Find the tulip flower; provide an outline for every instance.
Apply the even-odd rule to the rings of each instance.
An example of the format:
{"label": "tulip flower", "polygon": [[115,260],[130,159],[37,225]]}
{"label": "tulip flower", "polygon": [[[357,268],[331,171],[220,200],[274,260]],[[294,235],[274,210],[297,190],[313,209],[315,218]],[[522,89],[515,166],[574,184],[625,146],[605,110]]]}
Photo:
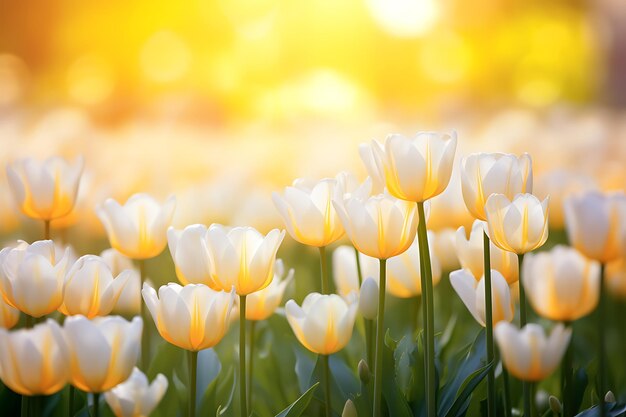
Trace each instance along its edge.
{"label": "tulip flower", "polygon": [[379,293],[378,283],[372,277],[368,277],[363,282],[360,289],[359,294],[358,310],[365,319],[370,320],[376,319],[377,313],[377,301]]}
{"label": "tulip flower", "polygon": [[158,374],[150,385],[145,374],[135,367],[129,379],[106,392],[104,395],[106,401],[116,417],[147,417],[157,406],[166,392],[168,387],[168,379],[162,374]]}
{"label": "tulip flower", "polygon": [[521,329],[507,322],[499,322],[495,329],[495,337],[501,353],[504,365],[512,375],[524,381],[539,381],[550,375],[558,366],[563,356],[571,338],[571,329],[559,324],[554,327],[548,338],[541,326],[532,323],[528,324]]}
{"label": "tulip flower", "polygon": [[387,259],[397,255],[407,250],[414,240],[417,227],[417,208],[415,203],[400,200],[388,195],[382,194],[364,199],[357,197],[348,198],[342,203],[334,202],[347,234],[355,247],[362,253],[371,257],[379,259]]}
{"label": "tulip flower", "polygon": [[5,301],[4,297],[0,297],[0,328],[9,329],[15,326],[19,320],[20,315],[20,311]]}
{"label": "tulip flower", "polygon": [[[357,264],[354,247],[346,245],[341,245],[334,250],[332,256],[332,275],[335,286],[339,295],[346,297],[351,292],[358,292],[360,286],[357,268]],[[372,277],[377,284],[378,278],[378,259],[357,252],[363,277]]]}
{"label": "tulip flower", "polygon": [[91,321],[82,315],[68,317],[64,322],[64,331],[70,355],[70,383],[83,391],[94,393],[101,393],[110,389],[128,379],[139,356],[143,320],[139,317],[134,317],[130,322],[118,316],[97,317]]}
{"label": "tulip flower", "polygon": [[380,194],[384,192],[385,188],[385,181],[384,172],[381,172],[377,163],[374,149],[376,149],[376,153],[382,153],[384,148],[382,144],[377,141],[373,141],[370,143],[364,143],[360,144],[358,149],[360,157],[372,182],[372,192],[375,194]]}
{"label": "tulip flower", "polygon": [[[452,171],[457,140],[456,133],[418,132],[415,136],[410,138],[397,134],[388,135],[383,146],[373,140],[371,147],[374,159],[365,158],[368,170],[374,178],[374,173],[378,172],[377,176],[384,179],[386,187],[393,196],[404,200],[416,202],[423,202],[439,194],[447,187]],[[362,155],[366,153],[362,151]]]}
{"label": "tulip flower", "polygon": [[178,284],[172,283],[159,287],[158,296],[155,289],[144,283],[142,291],[143,298],[151,314],[155,324],[161,336],[167,341],[183,349],[194,352],[215,346],[223,337],[228,329],[230,321],[230,314],[234,301],[234,292],[215,291],[202,284],[189,284],[183,287]]}
{"label": "tulip flower", "polygon": [[100,255],[103,261],[107,264],[111,271],[112,275],[116,276],[120,274],[124,271],[130,271],[130,275],[116,302],[112,312],[124,315],[134,315],[139,314],[143,305],[141,301],[141,286],[142,286],[140,273],[135,267],[132,260],[113,248],[110,248],[103,251]]}
{"label": "tulip flower", "polygon": [[294,275],[294,268],[290,269],[285,276],[285,268],[282,260],[277,258],[274,269],[274,277],[269,285],[262,290],[249,294],[247,298],[246,315],[246,319],[256,321],[264,320],[272,315],[281,302],[286,288],[292,280]]}
{"label": "tulip flower", "polygon": [[29,217],[45,221],[46,233],[45,239],[49,239],[49,221],[68,215],[72,210],[75,204],[84,163],[82,157],[77,157],[72,164],[59,157],[53,157],[40,162],[30,158],[19,160],[7,166],[7,177],[13,195],[21,211]]}
{"label": "tulip flower", "polygon": [[285,308],[287,319],[299,342],[310,351],[322,355],[329,355],[337,352],[346,346],[351,337],[358,307],[357,295],[353,293],[345,299],[335,294],[327,295],[312,293],[306,296],[301,307],[293,300],[287,302]]}
{"label": "tulip flower", "polygon": [[[484,276],[477,282],[471,272],[465,269],[454,271],[450,274],[450,281],[452,286],[459,296],[473,317],[481,326],[485,327],[487,320],[486,316],[485,283]],[[508,282],[497,270],[491,270],[492,285],[491,292],[493,305],[492,316],[492,325],[496,325],[500,321],[510,322],[514,316],[514,307]]]}
{"label": "tulip flower", "polygon": [[147,194],[134,194],[123,206],[113,199],[108,199],[96,208],[96,212],[106,230],[111,246],[129,258],[142,260],[155,257],[161,253],[167,244],[166,232],[172,221],[176,202],[173,196],[169,197],[163,205]]}
{"label": "tulip flower", "polygon": [[614,296],[623,300],[626,299],[626,257],[619,260],[609,263],[606,268],[606,287]]}
{"label": "tulip flower", "polygon": [[463,198],[469,211],[479,220],[487,220],[485,205],[491,195],[497,193],[505,194],[510,200],[520,193],[528,193],[532,192],[533,179],[532,174],[532,162],[530,156],[526,153],[518,157],[512,154],[494,153],[475,153],[463,158],[461,173]]}
{"label": "tulip flower", "polygon": [[572,246],[589,258],[605,264],[621,257],[626,253],[626,196],[623,192],[606,194],[596,191],[590,191],[583,194],[572,196],[565,200],[565,214],[568,237]]}
{"label": "tulip flower", "polygon": [[132,270],[124,270],[115,279],[104,259],[94,255],[86,255],[78,259],[67,273],[65,280],[63,303],[58,310],[66,315],[76,315],[80,314],[90,319],[95,317],[108,315],[112,310],[132,274]]}
{"label": "tulip flower", "polygon": [[[418,296],[422,294],[420,264],[420,253],[418,239],[415,239],[409,248],[404,252],[394,257],[390,258],[387,262],[387,291],[396,297],[403,298],[409,298]],[[439,261],[433,252],[430,256],[432,268],[432,281],[433,285],[437,285],[441,279],[442,271]],[[428,235],[432,247],[434,236],[430,231]]]}
{"label": "tulip flower", "polygon": [[[462,268],[469,271],[477,281],[484,275],[483,248],[484,244],[483,240],[487,226],[485,222],[475,219],[468,239],[464,226],[461,226],[456,232],[456,247],[459,260]],[[518,258],[514,253],[501,249],[490,241],[490,265],[492,270],[497,270],[507,281],[510,285],[518,281]]]}
{"label": "tulip flower", "polygon": [[586,258],[574,249],[559,245],[549,251],[536,254],[531,254],[526,257],[522,280],[531,305],[538,314],[551,320],[569,322],[576,320],[592,312],[598,303],[600,288],[600,269],[599,264]]}
{"label": "tulip flower", "polygon": [[191,283],[204,284],[213,287],[213,282],[210,276],[210,270],[206,239],[207,231],[206,226],[199,224],[195,224],[186,227],[182,230],[177,230],[171,227],[168,229],[167,238],[170,252],[176,268],[176,275],[183,285]]}
{"label": "tulip flower", "polygon": [[32,317],[38,318],[57,310],[63,302],[64,279],[68,262],[69,254],[67,250],[60,258],[56,251],[54,243],[50,240],[36,241],[31,245],[22,241],[14,248],[6,248],[0,251],[0,289],[5,300],[11,305]]}
{"label": "tulip flower", "polygon": [[227,291],[234,287],[235,291],[239,296],[240,318],[244,318],[240,322],[240,396],[242,417],[247,417],[246,393],[245,382],[246,377],[245,368],[245,333],[246,299],[247,295],[260,290],[268,286],[273,278],[274,274],[273,270],[278,249],[286,232],[273,229],[265,236],[253,228],[249,227],[237,227],[231,228],[216,224],[212,224],[207,231],[207,245],[209,256],[209,263],[211,270],[211,277],[215,288]]}
{"label": "tulip flower", "polygon": [[493,194],[487,201],[485,208],[490,239],[495,245],[504,250],[521,255],[536,249],[544,244],[548,236],[548,198],[541,201],[531,194],[518,194],[512,201],[502,194]]}
{"label": "tulip flower", "polygon": [[0,378],[4,384],[16,393],[27,396],[44,395],[51,395],[62,389],[68,383],[69,373],[69,358],[68,351],[62,330],[54,320],[48,319],[45,323],[41,323],[30,329],[15,330],[10,332],[4,329],[0,329]]}
{"label": "tulip flower", "polygon": [[451,271],[461,267],[459,256],[457,254],[456,230],[452,228],[446,228],[433,232],[433,238],[432,245],[434,257],[435,257],[439,260],[443,271]]}

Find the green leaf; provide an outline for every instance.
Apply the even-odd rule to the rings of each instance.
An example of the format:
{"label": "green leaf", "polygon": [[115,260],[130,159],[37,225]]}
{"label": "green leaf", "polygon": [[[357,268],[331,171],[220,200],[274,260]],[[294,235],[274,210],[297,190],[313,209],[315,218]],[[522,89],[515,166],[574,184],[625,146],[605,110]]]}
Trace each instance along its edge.
{"label": "green leaf", "polygon": [[494,365],[494,361],[470,374],[464,381],[451,407],[445,415],[447,417],[459,417],[464,416],[469,405],[469,401],[473,391],[484,378]]}
{"label": "green leaf", "polygon": [[397,348],[398,344],[387,332],[385,339],[386,342],[383,347],[383,364],[382,387],[382,393],[390,416],[399,417],[412,417],[413,415],[410,407],[406,399],[398,386],[396,379],[394,352],[393,348]]}
{"label": "green leaf", "polygon": [[319,382],[312,386],[293,403],[285,409],[275,416],[278,417],[297,417],[301,416],[308,406],[314,396],[315,392],[320,384]]}
{"label": "green leaf", "polygon": [[[605,403],[605,417],[616,417],[623,416],[626,411],[626,404],[610,403]],[[578,414],[576,417],[595,417],[599,415],[599,407],[600,406],[596,405]]]}

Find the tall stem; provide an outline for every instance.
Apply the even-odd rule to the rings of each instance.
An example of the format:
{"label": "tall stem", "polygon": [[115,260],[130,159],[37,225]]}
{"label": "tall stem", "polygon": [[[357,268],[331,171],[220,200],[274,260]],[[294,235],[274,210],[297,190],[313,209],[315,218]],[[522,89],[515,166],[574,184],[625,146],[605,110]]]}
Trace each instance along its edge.
{"label": "tall stem", "polygon": [[[366,354],[367,365],[372,367],[373,363],[372,334],[373,330],[372,326],[373,320],[364,319],[365,336]],[[362,274],[362,270],[359,253],[355,246],[354,251],[357,270],[357,273],[359,288],[361,287],[363,279]]]}
{"label": "tall stem", "polygon": [[434,326],[434,305],[433,292],[432,273],[425,217],[424,202],[417,202],[419,216],[418,235],[419,251],[422,261],[421,265],[424,269],[421,271],[422,281],[422,291],[423,303],[426,305],[425,312],[426,351],[427,363],[426,375],[427,379],[426,389],[427,399],[427,413],[428,417],[435,417],[437,412],[436,395],[437,385],[436,380],[435,357]]}
{"label": "tall stem", "polygon": [[[527,323],[527,306],[525,290],[522,277],[523,269],[522,270],[524,254],[518,254],[518,279],[519,283],[520,305],[520,328],[523,328]],[[522,381],[523,403],[524,417],[531,417],[532,404],[531,397],[532,395],[530,383],[526,381]]]}
{"label": "tall stem", "polygon": [[603,417],[606,415],[605,406],[605,396],[607,391],[606,372],[606,359],[604,330],[606,325],[605,320],[605,304],[606,300],[604,286],[605,288],[605,263],[601,263],[600,276],[600,296],[598,304],[597,325],[596,325],[598,333],[598,347],[599,363],[598,370],[599,384],[600,416]]}
{"label": "tall stem", "polygon": [[197,369],[198,351],[187,351],[188,362],[189,384],[188,388],[189,402],[188,410],[189,412],[189,417],[196,417],[196,407],[197,375]]}
{"label": "tall stem", "polygon": [[322,355],[324,374],[324,382],[323,380],[324,385],[325,405],[325,413],[326,417],[332,417],[331,404],[331,399],[330,378],[330,374],[329,355]]}
{"label": "tall stem", "polygon": [[[563,417],[573,417],[573,411],[571,405],[572,385],[573,371],[572,373],[573,351],[571,340],[567,347],[563,358],[561,367],[562,385]],[[571,323],[565,322],[562,324],[567,327]]]}
{"label": "tall stem", "polygon": [[380,273],[379,271],[379,289],[378,312],[376,331],[375,365],[374,372],[374,403],[373,405],[374,417],[381,417],[382,395],[382,356],[384,333],[384,316],[386,288],[386,259],[381,259],[379,262]]}
{"label": "tall stem", "polygon": [[[141,365],[143,372],[147,373],[149,368],[150,362],[150,329],[149,322],[150,322],[146,316],[146,309],[145,304],[140,295],[140,313],[144,324],[143,329],[142,335],[141,354]],[[146,279],[145,260],[141,259],[138,263],[140,273],[141,287]]]}
{"label": "tall stem", "polygon": [[34,324],[34,318],[28,314],[25,313],[25,327],[28,328],[32,328]]}
{"label": "tall stem", "polygon": [[68,411],[68,415],[69,417],[73,417],[74,415],[75,401],[75,388],[74,386],[70,384],[69,387],[69,398]]}
{"label": "tall stem", "polygon": [[99,414],[100,409],[99,405],[100,399],[100,393],[92,393],[93,403],[93,417],[99,417],[100,413]]}
{"label": "tall stem", "polygon": [[252,382],[254,362],[255,336],[256,320],[250,320],[250,328],[249,330],[250,334],[249,347],[248,370],[248,377],[247,382],[248,394],[247,403],[248,409],[252,410],[253,385]]}
{"label": "tall stem", "polygon": [[363,279],[362,272],[362,268],[358,249],[354,248],[356,262],[357,272],[357,273],[359,288],[361,287]]}
{"label": "tall stem", "polygon": [[[486,330],[486,338],[487,362],[492,363],[494,359],[493,323],[492,300],[492,286],[491,277],[490,254],[490,240],[485,230],[483,235],[484,283],[486,314],[485,324]],[[495,375],[495,366],[491,366],[487,376],[488,394],[488,417],[494,417],[496,414],[496,398]]]}
{"label": "tall stem", "polygon": [[49,220],[44,220],[44,240],[49,240],[51,236],[50,231],[50,225],[51,221]]}
{"label": "tall stem", "polygon": [[321,274],[321,286],[322,294],[330,294],[330,280],[328,272],[327,262],[326,255],[326,247],[322,245],[319,249],[320,256]]}
{"label": "tall stem", "polygon": [[241,417],[248,417],[246,394],[247,394],[246,385],[246,361],[245,357],[246,345],[246,295],[240,295],[240,334],[239,353],[240,375],[240,397]]}
{"label": "tall stem", "polygon": [[21,402],[21,417],[30,417],[29,409],[30,407],[30,397],[26,395],[22,395]]}
{"label": "tall stem", "polygon": [[510,387],[509,374],[505,366],[502,366],[502,374],[504,389],[504,397],[505,413],[505,417],[511,417],[512,413],[512,405],[510,391]]}

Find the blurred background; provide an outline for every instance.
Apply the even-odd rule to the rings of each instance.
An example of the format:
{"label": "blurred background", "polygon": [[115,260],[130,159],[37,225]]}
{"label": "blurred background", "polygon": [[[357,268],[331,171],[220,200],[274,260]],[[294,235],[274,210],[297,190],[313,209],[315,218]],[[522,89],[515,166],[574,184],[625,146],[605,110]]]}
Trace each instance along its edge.
{"label": "blurred background", "polygon": [[[42,2],[0,0],[0,163],[27,156],[41,158],[57,154],[72,158],[82,153],[87,161],[76,212],[70,217],[52,223],[63,235],[104,235],[92,208],[109,196],[124,201],[132,192],[145,191],[162,198],[175,193],[178,201],[175,223],[178,228],[193,222],[247,224],[264,230],[282,226],[271,201],[271,191],[279,191],[296,177],[322,178],[347,169],[363,179],[365,173],[358,156],[358,144],[395,132],[409,134],[418,130],[455,129],[459,137],[459,157],[473,151],[530,152],[533,157],[538,195],[552,193],[554,198],[581,188],[625,189],[626,181],[626,6],[623,0],[476,0],[331,0],[297,1],[278,0],[98,1],[61,0]],[[449,191],[436,201],[430,228],[457,227],[468,222],[458,184],[454,179]],[[0,233],[6,236],[39,236],[39,225],[20,217],[14,208],[3,173],[0,183]],[[561,228],[558,217],[552,227]]]}

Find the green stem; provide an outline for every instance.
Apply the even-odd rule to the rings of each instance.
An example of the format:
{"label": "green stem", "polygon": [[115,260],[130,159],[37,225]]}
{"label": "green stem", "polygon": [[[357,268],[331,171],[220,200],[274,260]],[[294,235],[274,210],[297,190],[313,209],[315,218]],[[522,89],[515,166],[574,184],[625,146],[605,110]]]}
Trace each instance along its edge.
{"label": "green stem", "polygon": [[25,395],[22,395],[21,402],[21,417],[29,417],[30,413],[29,414],[30,402],[30,397]]}
{"label": "green stem", "polygon": [[435,417],[437,412],[436,395],[437,389],[435,361],[434,320],[434,307],[433,292],[432,273],[430,256],[427,233],[425,212],[424,207],[424,202],[418,202],[419,222],[418,228],[419,250],[420,256],[423,261],[421,274],[422,278],[422,292],[423,302],[426,306],[425,311],[426,350],[427,364],[426,374],[427,380],[426,388],[427,392],[427,413],[428,417]]}
{"label": "green stem", "polygon": [[50,230],[50,225],[51,221],[49,220],[44,220],[44,239],[46,240],[50,240],[51,235]]}
{"label": "green stem", "polygon": [[32,328],[34,324],[34,318],[31,316],[25,313],[25,328]]}
{"label": "green stem", "polygon": [[68,415],[69,417],[73,417],[74,416],[75,402],[75,388],[74,386],[70,384],[69,387],[69,396]]}
{"label": "green stem", "polygon": [[360,259],[359,252],[355,247],[354,249],[356,262],[357,272],[357,273],[359,288],[361,287],[363,279],[362,274],[362,269]]}
{"label": "green stem", "polygon": [[240,375],[240,397],[241,417],[248,417],[246,394],[247,393],[246,386],[246,361],[245,357],[246,345],[246,295],[240,295],[240,334],[239,353]]}
{"label": "green stem", "polygon": [[197,371],[198,351],[187,351],[188,362],[189,384],[188,388],[189,402],[188,410],[189,412],[189,417],[196,417],[196,407],[197,375]]}
{"label": "green stem", "polygon": [[384,316],[386,288],[386,259],[380,259],[379,264],[380,271],[379,288],[378,313],[376,331],[375,363],[374,372],[374,396],[373,405],[374,417],[381,417],[382,397],[382,356],[384,333]]}
{"label": "green stem", "polygon": [[520,328],[523,328],[527,323],[527,304],[525,290],[523,283],[522,274],[522,269],[524,254],[518,254],[518,281],[520,300]]}
{"label": "green stem", "polygon": [[[563,411],[562,415],[565,417],[573,417],[573,411],[571,406],[572,384],[573,372],[572,368],[573,356],[573,347],[570,339],[570,343],[566,349],[562,362],[561,368],[562,386],[562,395]],[[562,324],[567,327],[571,324],[567,321]]]}
{"label": "green stem", "polygon": [[[485,230],[483,235],[484,281],[485,302],[486,310],[485,316],[487,363],[493,363],[494,359],[493,321],[492,292],[490,257],[490,240]],[[496,398],[495,375],[495,366],[491,366],[487,376],[488,396],[488,417],[494,417],[496,414]]]}
{"label": "green stem", "polygon": [[93,417],[99,417],[100,413],[99,414],[100,409],[99,405],[100,399],[100,393],[92,393],[93,403]]}
{"label": "green stem", "polygon": [[330,281],[328,271],[327,261],[326,254],[326,247],[322,245],[319,249],[320,256],[321,274],[321,288],[322,294],[330,294]]}
{"label": "green stem", "polygon": [[606,354],[604,330],[606,326],[605,311],[605,304],[606,300],[604,288],[605,286],[605,263],[601,263],[600,274],[600,295],[597,309],[598,309],[597,319],[598,345],[599,364],[598,369],[599,386],[600,416],[603,417],[606,415],[605,406],[605,396],[607,391],[606,376]]}
{"label": "green stem", "polygon": [[505,366],[502,366],[502,374],[504,389],[504,399],[505,413],[505,417],[512,417],[512,406],[510,390],[510,385],[509,374]]}
{"label": "green stem", "polygon": [[255,340],[255,336],[256,320],[250,320],[250,328],[249,330],[250,334],[249,347],[248,370],[248,375],[247,384],[248,392],[247,403],[248,409],[252,410],[253,384],[252,385],[253,376],[254,358]]}
{"label": "green stem", "polygon": [[324,382],[323,380],[324,385],[325,405],[325,413],[326,417],[332,417],[331,404],[331,395],[330,378],[330,374],[329,355],[320,355],[322,356],[324,372]]}
{"label": "green stem", "polygon": [[[148,372],[150,363],[150,327],[149,325],[150,321],[147,315],[145,304],[140,295],[140,314],[144,324],[142,333],[141,354],[141,364],[142,370],[146,373]],[[145,260],[138,260],[141,283],[142,288],[146,278],[146,271]]]}

